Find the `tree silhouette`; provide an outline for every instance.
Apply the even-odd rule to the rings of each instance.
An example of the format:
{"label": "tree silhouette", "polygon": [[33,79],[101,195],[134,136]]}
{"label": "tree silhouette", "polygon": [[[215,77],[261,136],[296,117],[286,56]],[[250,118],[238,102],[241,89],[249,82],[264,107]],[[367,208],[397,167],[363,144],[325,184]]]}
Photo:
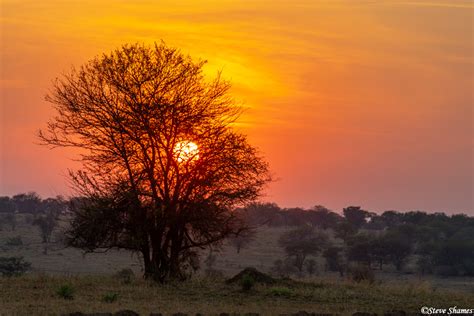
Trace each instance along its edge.
{"label": "tree silhouette", "polygon": [[184,270],[195,253],[193,249],[220,242],[226,237],[244,230],[243,224],[233,213],[234,208],[255,200],[266,182],[270,180],[267,165],[243,135],[233,130],[232,125],[242,112],[229,95],[230,84],[220,78],[220,74],[212,81],[206,81],[201,70],[206,61],[195,61],[162,43],[151,47],[140,44],[126,45],[110,53],[94,59],[56,80],[47,100],[55,105],[57,115],[49,122],[46,130],[38,133],[46,145],[63,147],[70,146],[82,149],[82,170],[70,173],[73,184],[83,198],[76,200],[71,209],[75,215],[67,236],[70,245],[93,251],[115,248],[125,248],[142,253],[146,276],[161,281],[186,275]]}
{"label": "tree silhouette", "polygon": [[356,229],[360,229],[365,223],[366,225],[366,220],[369,214],[368,212],[362,209],[358,206],[350,206],[348,207],[343,209],[343,212],[344,216],[348,223],[349,223]]}
{"label": "tree silhouette", "polygon": [[288,257],[294,259],[294,265],[301,274],[307,257],[311,255],[315,255],[321,251],[326,244],[328,239],[326,235],[320,232],[315,231],[314,227],[306,226],[289,231],[281,235],[278,241],[279,245],[284,249]]}
{"label": "tree silhouette", "polygon": [[43,250],[44,254],[47,254],[48,248],[48,244],[50,243],[53,230],[57,225],[57,219],[54,213],[50,212],[49,212],[45,215],[41,215],[36,218],[32,224],[38,226],[42,240],[42,243],[44,244],[44,248]]}

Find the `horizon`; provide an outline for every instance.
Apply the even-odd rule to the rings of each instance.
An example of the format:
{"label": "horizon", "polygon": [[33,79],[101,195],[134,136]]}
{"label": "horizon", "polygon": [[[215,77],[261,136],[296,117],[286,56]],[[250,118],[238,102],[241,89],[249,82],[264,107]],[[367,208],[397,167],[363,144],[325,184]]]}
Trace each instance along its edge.
{"label": "horizon", "polygon": [[320,204],[338,213],[344,207],[355,205],[379,213],[387,210],[474,215],[473,114],[473,3],[469,1],[409,1],[385,0],[377,2],[327,1],[275,1],[271,6],[263,0],[252,2],[205,1],[199,3],[166,1],[160,7],[144,0],[134,3],[104,1],[97,3],[91,1],[63,3],[59,1],[29,2],[2,1],[1,6],[0,101],[0,195],[10,196],[23,192],[35,191],[42,197],[71,194],[66,175],[68,168],[77,169],[77,150],[53,150],[37,145],[36,131],[44,126],[53,113],[52,105],[43,100],[53,79],[97,56],[129,43],[142,42],[148,44],[162,40],[194,58],[209,60],[204,69],[207,78],[212,79],[219,69],[232,84],[232,96],[246,108],[236,128],[247,136],[269,163],[270,169],[277,180],[269,184],[261,201],[274,203],[285,208],[298,207],[307,208]]}
{"label": "horizon", "polygon": [[[395,212],[402,213],[419,212],[429,214],[445,214],[446,216],[465,215],[471,218],[473,215],[466,212],[447,212],[443,210],[420,210],[416,209],[408,210],[397,210],[393,209],[379,210],[374,210],[368,209],[360,205],[348,205],[340,209],[333,209],[321,204],[316,204],[308,207],[298,206],[282,206],[274,202],[270,201],[257,200],[255,203],[267,204],[273,204],[277,207],[282,211],[302,210],[305,211],[315,211],[315,208],[321,206],[332,212],[337,214],[343,216],[343,209],[350,207],[360,207],[362,210],[379,215],[381,215],[385,212]],[[51,198],[55,199],[60,197],[69,200],[73,198],[80,197],[80,195],[75,195],[65,196],[61,195],[49,196],[40,196],[37,192],[33,191],[27,192],[20,192],[16,194],[10,195],[0,195],[0,198],[3,197],[13,198],[16,195],[26,194],[30,194],[34,193],[38,195],[41,200],[45,200]]]}

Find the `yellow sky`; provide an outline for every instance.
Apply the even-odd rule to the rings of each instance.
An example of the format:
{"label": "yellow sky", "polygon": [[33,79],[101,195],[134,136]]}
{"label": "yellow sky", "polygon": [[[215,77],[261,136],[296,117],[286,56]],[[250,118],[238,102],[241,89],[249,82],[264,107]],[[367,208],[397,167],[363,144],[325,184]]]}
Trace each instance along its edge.
{"label": "yellow sky", "polygon": [[65,169],[76,165],[67,159],[75,156],[70,152],[48,150],[35,145],[34,131],[43,126],[53,112],[50,105],[42,100],[51,81],[62,72],[95,56],[129,42],[151,42],[163,40],[196,58],[208,59],[206,73],[212,76],[219,69],[233,84],[233,95],[248,108],[238,125],[266,156],[277,179],[268,189],[266,199],[287,206],[322,204],[337,209],[354,203],[373,210],[398,209],[403,210],[414,209],[452,211],[473,211],[473,47],[473,20],[474,6],[472,1],[333,0],[321,1],[206,1],[18,1],[0,0],[1,40],[0,195],[35,189],[45,196],[66,192]]}

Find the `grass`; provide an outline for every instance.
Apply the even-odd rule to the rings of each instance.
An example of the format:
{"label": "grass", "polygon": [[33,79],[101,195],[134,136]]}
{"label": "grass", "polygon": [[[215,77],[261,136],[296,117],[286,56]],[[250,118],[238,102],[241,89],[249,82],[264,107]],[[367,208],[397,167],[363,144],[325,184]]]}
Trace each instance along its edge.
{"label": "grass", "polygon": [[102,300],[107,303],[112,303],[116,301],[117,301],[118,298],[118,294],[116,293],[106,293],[103,297],[103,299]]}
{"label": "grass", "polygon": [[[136,280],[129,284],[125,284],[116,278],[107,276],[57,277],[41,275],[28,275],[16,278],[0,278],[0,308],[4,314],[57,314],[75,312],[113,312],[123,309],[130,309],[147,316],[150,312],[172,313],[181,312],[193,315],[198,312],[206,314],[213,313],[242,313],[255,312],[264,315],[275,315],[305,310],[309,312],[349,314],[359,311],[382,312],[400,308],[408,312],[418,312],[421,306],[435,306],[444,307],[455,306],[468,308],[474,305],[474,298],[467,293],[444,291],[438,291],[425,282],[405,284],[381,284],[355,283],[347,281],[338,282],[321,280],[316,283],[312,282],[280,281],[280,284],[269,286],[256,284],[249,293],[242,292],[240,284],[226,285],[223,279],[200,278],[180,283],[161,285],[141,279]],[[74,290],[74,300],[69,300],[57,295],[58,288],[65,284]]]}
{"label": "grass", "polygon": [[57,289],[56,294],[60,297],[64,299],[71,300],[74,298],[74,294],[75,290],[74,289],[71,285],[67,284],[63,285],[62,285]]}
{"label": "grass", "polygon": [[290,288],[286,287],[273,287],[268,290],[269,294],[275,296],[289,297],[293,295],[293,292]]}
{"label": "grass", "polygon": [[[158,285],[141,279],[141,264],[139,258],[126,251],[111,251],[105,254],[91,254],[84,257],[79,249],[65,248],[58,243],[51,244],[47,255],[43,254],[43,249],[38,230],[19,217],[16,232],[6,228],[0,232],[0,245],[4,257],[22,256],[32,264],[33,274],[15,278],[0,278],[0,314],[44,315],[74,312],[113,312],[123,309],[130,309],[147,316],[151,312],[168,314],[180,312],[191,314],[242,313],[258,312],[262,315],[275,315],[305,310],[309,312],[350,314],[356,311],[367,311],[382,312],[394,309],[402,309],[408,312],[419,312],[420,306],[436,306],[442,308],[453,306],[464,307],[474,306],[473,298],[469,296],[474,290],[474,278],[445,278],[404,274],[388,271],[376,272],[374,285],[363,281],[359,284],[338,277],[337,273],[325,273],[323,261],[317,259],[317,270],[319,274],[298,283],[287,281],[269,286],[254,284],[248,292],[242,291],[242,284],[226,285],[222,278],[199,278],[179,284]],[[230,277],[251,265],[263,272],[269,272],[275,260],[283,258],[284,254],[277,241],[281,233],[292,228],[272,228],[264,227],[259,230],[256,240],[238,254],[234,248],[226,245],[218,252],[214,269],[226,277]],[[74,289],[73,299],[65,299],[57,294],[57,289],[66,284]],[[8,240],[21,235],[23,247],[7,247]],[[66,224],[63,218],[61,226]]]}

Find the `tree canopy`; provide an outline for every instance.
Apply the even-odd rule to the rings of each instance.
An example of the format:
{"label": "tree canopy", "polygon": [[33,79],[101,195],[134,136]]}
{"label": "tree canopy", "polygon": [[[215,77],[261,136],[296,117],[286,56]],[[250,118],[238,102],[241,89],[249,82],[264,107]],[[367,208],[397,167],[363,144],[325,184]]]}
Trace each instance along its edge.
{"label": "tree canopy", "polygon": [[245,228],[233,213],[234,208],[253,201],[258,197],[264,184],[270,180],[267,164],[254,147],[249,144],[245,136],[235,131],[232,126],[242,112],[229,94],[230,84],[218,75],[213,81],[206,81],[202,71],[205,61],[194,61],[177,50],[162,43],[149,46],[142,44],[125,45],[110,53],[99,56],[56,80],[46,100],[54,104],[56,115],[50,120],[46,129],[39,132],[40,140],[53,147],[74,147],[82,149],[82,170],[69,172],[74,187],[83,198],[77,200],[73,208],[75,216],[68,234],[69,244],[90,251],[107,248],[124,248],[138,251],[143,255],[145,274],[161,281],[171,277],[184,277],[186,264],[194,253],[192,249],[215,243],[232,234],[237,234]]}

